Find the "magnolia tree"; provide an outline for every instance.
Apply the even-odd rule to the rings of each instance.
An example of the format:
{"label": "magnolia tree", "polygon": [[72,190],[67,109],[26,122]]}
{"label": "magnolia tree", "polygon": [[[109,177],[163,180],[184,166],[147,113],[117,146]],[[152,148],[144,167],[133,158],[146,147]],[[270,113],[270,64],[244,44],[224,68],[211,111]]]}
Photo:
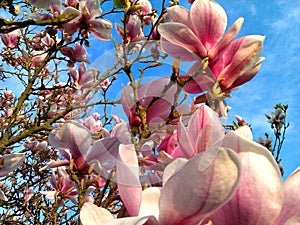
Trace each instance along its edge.
{"label": "magnolia tree", "polygon": [[[274,132],[274,142],[269,133],[255,143],[249,125],[238,115],[237,122],[230,126],[221,123],[221,118],[226,117],[230,108],[225,101],[238,87],[251,80],[259,71],[263,58],[261,54],[264,36],[252,35],[235,38],[242,26],[243,18],[239,18],[227,29],[227,14],[217,2],[206,0],[189,0],[190,9],[183,8],[177,1],[119,0],[110,1],[104,0],[32,0],[4,1],[0,5],[1,60],[0,77],[0,174],[1,178],[0,197],[0,224],[80,224],[87,225],[120,224],[192,225],[202,224],[227,225],[250,224],[300,224],[300,172],[299,168],[282,183],[279,156],[287,127],[286,116],[287,106],[279,104],[275,106],[275,111],[266,116]],[[111,46],[114,42],[113,51],[99,52],[99,46]],[[90,57],[96,54],[100,57],[90,65]]]}

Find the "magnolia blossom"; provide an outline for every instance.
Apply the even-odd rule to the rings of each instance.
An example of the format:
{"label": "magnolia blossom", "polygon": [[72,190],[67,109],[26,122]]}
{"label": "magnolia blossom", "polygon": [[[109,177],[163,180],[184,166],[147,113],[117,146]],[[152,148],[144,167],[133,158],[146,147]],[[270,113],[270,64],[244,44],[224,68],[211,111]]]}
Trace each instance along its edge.
{"label": "magnolia blossom", "polygon": [[[131,15],[127,24],[126,25],[126,29],[127,31],[126,36],[126,40],[132,42],[141,40],[143,36],[143,33],[141,27],[141,21],[137,15]],[[124,39],[124,27],[121,25],[116,23],[115,25],[118,35]]]}
{"label": "magnolia blossom", "polygon": [[24,162],[25,158],[25,154],[23,153],[13,153],[11,154],[6,154],[0,157],[0,176],[5,176],[14,170],[20,165]]}
{"label": "magnolia blossom", "polygon": [[[72,34],[79,30],[80,27],[81,31],[82,36],[83,35],[87,35],[88,33],[89,32],[93,34],[96,38],[100,40],[107,41],[111,39],[111,32],[112,26],[111,22],[108,21],[103,19],[96,19],[96,18],[101,16],[101,10],[99,6],[99,4],[97,0],[85,0],[79,2],[79,9],[74,11],[78,12],[79,16],[69,22],[67,26],[63,26],[64,30],[69,34]],[[73,10],[72,7],[67,7]]]}
{"label": "magnolia blossom", "polygon": [[51,132],[49,136],[49,142],[52,147],[60,148],[60,152],[67,160],[53,162],[47,167],[53,167],[65,165],[69,165],[69,161],[73,160],[74,165],[75,169],[79,170],[81,173],[86,174],[91,165],[94,164],[96,173],[105,173],[102,167],[109,168],[113,165],[110,164],[115,161],[118,149],[120,142],[117,137],[111,137],[103,138],[92,143],[92,137],[90,131],[84,126],[76,122],[72,121],[68,121],[61,127]]}
{"label": "magnolia blossom", "polygon": [[[8,175],[9,173],[13,171],[24,162],[25,158],[25,154],[23,153],[13,153],[11,154],[7,154],[0,157],[0,177]],[[8,200],[6,196],[5,195],[4,191],[0,189],[0,199],[6,201]]]}
{"label": "magnolia blossom", "polygon": [[73,67],[75,62],[83,62],[87,61],[87,55],[88,55],[86,51],[85,47],[76,42],[74,48],[70,47],[64,47],[61,49],[61,53],[66,56],[70,58],[69,66]]}
{"label": "magnolia blossom", "polygon": [[11,49],[16,47],[18,45],[19,35],[19,31],[17,30],[15,30],[6,34],[1,34],[1,39],[3,43],[6,47]]}
{"label": "magnolia blossom", "polygon": [[184,84],[183,89],[189,93],[195,93],[208,92],[206,96],[201,96],[195,100],[195,104],[206,101],[210,103],[211,107],[218,111],[220,115],[226,117],[227,110],[224,98],[230,96],[230,92],[254,77],[259,70],[263,58],[260,56],[264,39],[264,36],[256,35],[245,36],[233,41],[242,26],[243,18],[240,18],[224,33],[227,23],[227,17],[223,8],[215,2],[207,0],[197,0],[193,2],[190,11],[179,6],[175,6],[168,9],[168,15],[171,21],[159,25],[158,29],[161,35],[161,46],[163,50],[173,57],[180,57],[180,60],[187,61],[197,61],[188,72],[186,76],[177,78]]}
{"label": "magnolia blossom", "polygon": [[[157,224],[161,225],[178,224],[197,224],[204,219],[206,215],[214,211],[221,205],[227,202],[234,192],[238,183],[240,174],[240,165],[237,155],[229,149],[220,148],[213,162],[207,166],[207,169],[203,170],[201,165],[206,163],[206,158],[212,157],[204,153],[197,155],[189,160],[185,159],[178,159],[172,163],[165,169],[164,176],[164,183],[162,188],[154,187],[146,189],[142,193],[142,200],[138,217],[132,217],[120,219],[114,219],[106,209],[100,208],[90,203],[85,203],[80,213],[80,217],[83,225],[121,224],[144,224],[147,220],[147,224]],[[138,223],[133,222],[140,221]]]}
{"label": "magnolia blossom", "polygon": [[75,67],[74,67],[70,69],[70,75],[73,79],[75,86],[76,89],[80,89],[89,88],[91,87],[98,72],[97,71],[95,68],[89,68],[87,71],[85,63],[81,63],[77,71]]}
{"label": "magnolia blossom", "polygon": [[[138,96],[136,96],[138,103],[139,104],[146,109],[146,122],[153,126],[155,123],[162,122],[170,116],[171,111],[171,107],[174,103],[175,96],[176,90],[176,85],[172,85],[166,90],[163,89],[171,82],[168,78],[161,78],[156,80],[151,81],[144,85],[138,88]],[[141,126],[142,121],[140,117],[136,112],[137,108],[137,101],[136,103],[133,94],[133,88],[129,86],[124,87],[122,92],[121,101],[124,111],[129,119],[129,123],[131,127],[137,127]],[[162,96],[158,99],[157,96]]]}
{"label": "magnolia blossom", "polygon": [[221,52],[225,50],[235,37],[239,31],[243,22],[242,18],[238,19],[227,32],[223,36],[227,23],[227,18],[226,13],[222,7],[215,2],[207,0],[196,0],[192,5],[190,11],[182,7],[178,6],[170,7],[167,12],[172,22],[162,23],[158,28],[158,29],[162,37],[161,44],[164,51],[174,57],[180,56],[180,59],[186,61],[190,61],[202,59],[208,57],[212,61],[218,57]]}
{"label": "magnolia blossom", "polygon": [[215,225],[219,225],[258,224],[276,225],[289,224],[296,224],[300,223],[300,208],[298,203],[300,199],[300,183],[299,168],[287,179],[282,186],[281,174],[276,162],[273,157],[267,149],[251,140],[251,132],[249,127],[243,126],[234,132],[232,131],[224,138],[223,145],[235,150],[241,159],[242,171],[240,181],[237,190],[229,202],[223,205],[222,207],[207,218]]}

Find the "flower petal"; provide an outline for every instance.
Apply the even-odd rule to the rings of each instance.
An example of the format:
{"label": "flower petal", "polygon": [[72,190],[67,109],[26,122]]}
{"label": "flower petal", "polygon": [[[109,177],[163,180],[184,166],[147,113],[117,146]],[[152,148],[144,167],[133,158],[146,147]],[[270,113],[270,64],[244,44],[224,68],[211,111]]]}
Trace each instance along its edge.
{"label": "flower petal", "polygon": [[152,187],[145,189],[142,194],[142,201],[139,213],[139,216],[153,216],[157,219],[158,219],[159,213],[159,200],[161,192],[161,188],[157,187]]}
{"label": "flower petal", "polygon": [[[190,52],[200,56],[201,57],[205,57],[207,54],[207,52],[203,45],[200,42],[196,36],[191,29],[183,24],[175,22],[171,22],[169,23],[165,23],[161,24],[158,26],[158,30],[162,37],[171,43],[182,47]],[[177,56],[181,56],[181,52],[177,52]],[[168,53],[168,49],[165,49],[164,50]]]}
{"label": "flower petal", "polygon": [[[282,209],[280,214],[275,223],[276,224],[278,225],[283,224],[290,218],[297,214],[300,214],[300,204],[299,206],[300,198],[300,167],[298,167],[286,180],[283,185],[283,200],[284,198]],[[300,223],[300,220],[297,221]]]}
{"label": "flower petal", "polygon": [[242,172],[238,188],[231,200],[220,209],[213,214],[210,219],[211,219],[214,225],[225,225],[246,224],[257,225],[266,224],[273,225],[280,212],[282,203],[282,198],[281,194],[282,188],[281,175],[276,162],[273,157],[267,149],[261,145],[252,141],[247,138],[240,135],[237,132],[231,131],[226,134],[222,146],[230,148],[237,152],[241,161],[242,168]]}
{"label": "flower petal", "polygon": [[213,156],[209,153],[201,153],[192,158],[178,171],[171,177],[167,181],[161,192],[160,203],[160,208],[159,223],[160,225],[199,224],[204,217],[218,208],[223,204],[230,199],[234,192],[238,183],[240,174],[240,166],[238,157],[232,150],[224,148],[219,148],[214,161],[207,166],[207,161]]}
{"label": "flower petal", "polygon": [[109,221],[114,220],[114,217],[113,216],[107,209],[99,207],[94,204],[90,202],[85,202],[80,211],[80,219],[83,225],[98,225]]}
{"label": "flower petal", "polygon": [[90,26],[89,31],[98,39],[104,41],[109,41],[112,37],[111,33],[112,27],[112,26],[111,22],[108,21],[103,19],[99,19],[97,20],[91,20],[90,22]]}
{"label": "flower petal", "polygon": [[167,16],[169,16],[172,21],[175,22],[181,23],[187,26],[189,26],[189,11],[185,8],[178,5],[174,5],[176,6],[170,7],[167,10]]}
{"label": "flower petal", "polygon": [[23,153],[14,153],[10,154],[7,154],[0,157],[1,158],[4,160],[3,163],[2,167],[0,169],[0,176],[5,176],[10,172],[11,172],[17,168],[20,165],[24,162],[25,158],[25,154]]}
{"label": "flower petal", "polygon": [[68,121],[61,127],[51,132],[48,139],[50,144],[52,147],[61,148],[66,148],[70,150],[72,155],[72,158],[76,160],[77,159],[83,157],[85,157],[91,145],[91,135],[88,129],[84,126],[74,121]]}
{"label": "flower petal", "polygon": [[191,117],[188,124],[188,134],[192,145],[194,149],[194,153],[196,154],[206,150],[214,144],[218,144],[224,137],[224,129],[218,116],[212,109],[204,104],[202,104],[198,109]]}
{"label": "flower petal", "polygon": [[222,89],[226,89],[232,85],[238,78],[256,65],[259,59],[262,49],[263,42],[264,40],[264,36],[256,35],[248,35],[250,36],[245,36],[234,41],[230,49],[227,50],[228,54],[228,58],[232,58],[230,62],[222,71],[217,78],[225,78],[220,84]]}
{"label": "flower petal", "polygon": [[133,144],[123,145],[125,144],[120,144],[119,149],[119,154],[118,158],[117,165],[116,177],[121,198],[130,216],[134,216],[138,215],[138,212],[140,207],[142,195],[142,188],[139,179],[139,168],[138,161],[134,146]]}
{"label": "flower petal", "polygon": [[211,61],[212,60],[213,60],[220,55],[225,48],[231,43],[238,33],[239,32],[244,21],[244,18],[240,17],[235,22],[226,32],[222,38],[210,49],[208,55]]}
{"label": "flower petal", "polygon": [[227,16],[225,11],[220,5],[215,2],[208,0],[195,0],[191,7],[190,14],[190,20],[194,31],[196,35],[201,42],[204,47],[208,50],[220,40],[224,32],[227,25]]}

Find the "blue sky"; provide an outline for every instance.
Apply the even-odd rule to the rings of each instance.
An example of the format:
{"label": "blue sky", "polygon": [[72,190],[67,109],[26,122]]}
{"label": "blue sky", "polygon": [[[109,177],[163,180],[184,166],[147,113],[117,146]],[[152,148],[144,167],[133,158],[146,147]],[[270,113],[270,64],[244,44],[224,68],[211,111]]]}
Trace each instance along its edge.
{"label": "blue sky", "polygon": [[[228,17],[228,27],[239,17],[244,17],[245,21],[239,35],[240,36],[255,34],[266,35],[262,56],[267,58],[262,64],[262,68],[255,78],[232,93],[233,98],[227,101],[232,108],[229,114],[228,123],[231,123],[234,119],[234,115],[239,115],[252,125],[255,140],[266,132],[272,133],[270,126],[266,121],[264,114],[272,111],[275,104],[280,102],[289,105],[287,121],[291,124],[287,131],[286,139],[281,153],[282,161],[285,170],[284,179],[300,165],[300,139],[298,135],[300,132],[300,38],[300,2],[295,0],[241,0],[229,1],[221,0],[217,2],[226,10]],[[179,2],[184,7],[189,8],[190,4],[183,0]],[[109,48],[99,46],[98,51],[103,52]],[[162,1],[150,1],[155,5]],[[91,52],[93,58],[97,58],[94,52]]]}

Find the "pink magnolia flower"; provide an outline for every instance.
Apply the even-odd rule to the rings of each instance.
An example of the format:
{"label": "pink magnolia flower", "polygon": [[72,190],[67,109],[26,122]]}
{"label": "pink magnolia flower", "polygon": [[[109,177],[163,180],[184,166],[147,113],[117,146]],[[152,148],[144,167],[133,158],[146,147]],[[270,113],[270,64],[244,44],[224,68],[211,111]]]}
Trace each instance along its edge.
{"label": "pink magnolia flower", "polygon": [[29,149],[33,152],[35,152],[35,153],[45,149],[47,147],[47,143],[48,142],[44,141],[41,142],[34,138],[26,138],[24,145],[24,147],[28,148]]}
{"label": "pink magnolia flower", "polygon": [[[183,86],[184,90],[190,93],[199,93],[208,91],[210,96],[207,100],[211,102],[217,102],[211,104],[226,117],[225,102],[223,101],[225,97],[230,95],[230,91],[243,84],[253,78],[259,70],[262,59],[260,56],[262,48],[264,37],[259,35],[255,35],[245,36],[233,41],[242,26],[243,18],[239,18],[223,35],[227,22],[227,17],[223,8],[215,2],[207,0],[195,0],[192,5],[191,10],[189,11],[179,6],[175,6],[168,9],[168,14],[172,22],[167,22],[159,25],[158,29],[161,35],[161,46],[163,50],[173,57],[180,57],[180,60],[187,61],[197,61],[190,70],[187,75],[191,79]],[[214,87],[220,85],[221,88],[219,93],[215,93]],[[196,103],[206,101],[201,96]]]}
{"label": "pink magnolia flower", "polygon": [[[81,29],[81,34],[84,35],[88,35],[88,33],[92,33],[97,39],[105,41],[109,41],[111,38],[111,34],[112,26],[111,22],[108,21],[104,19],[96,19],[96,18],[101,16],[101,9],[100,9],[98,1],[94,0],[84,0],[79,2],[79,9],[75,11],[77,11],[79,15],[78,17],[68,23],[67,26],[63,26],[64,30],[71,35],[80,29]],[[71,8],[73,7],[69,7],[67,8]]]}
{"label": "pink magnolia flower", "polygon": [[208,57],[212,63],[219,55],[233,40],[239,31],[243,22],[243,18],[239,18],[229,29],[223,36],[227,23],[227,15],[223,8],[215,2],[207,0],[196,0],[192,5],[190,11],[182,7],[178,6],[170,7],[167,12],[171,20],[171,22],[164,23],[159,25],[158,29],[162,37],[161,41],[161,45],[164,51],[174,57],[180,56],[180,59],[186,61],[192,61],[202,59]]}
{"label": "pink magnolia flower", "polygon": [[64,167],[58,167],[60,168],[53,169],[52,176],[51,174],[50,182],[52,186],[55,190],[56,191],[47,193],[49,198],[53,193],[53,198],[55,197],[54,195],[63,195],[65,198],[70,199],[74,199],[74,196],[77,196],[77,190],[75,182],[70,180],[69,175]]}
{"label": "pink magnolia flower", "polygon": [[[143,35],[143,33],[141,27],[141,21],[137,15],[131,15],[128,22],[126,26],[126,30],[128,31],[126,35],[126,40],[130,42],[138,41],[142,39]],[[123,40],[124,38],[124,29],[123,25],[119,24],[116,23],[115,26],[117,32],[120,37],[122,37]]]}
{"label": "pink magnolia flower", "polygon": [[151,17],[152,16],[148,15],[152,13],[152,5],[150,1],[148,0],[140,0],[136,1],[138,5],[144,6],[143,7],[143,8],[137,11],[136,14],[140,16],[145,22],[146,25],[149,25],[151,22]]}
{"label": "pink magnolia flower", "polygon": [[33,187],[29,187],[31,188],[27,188],[24,192],[24,200],[27,202],[28,201],[33,197],[34,193]]}
{"label": "pink magnolia flower", "polygon": [[164,183],[162,188],[152,187],[147,189],[142,192],[142,200],[138,217],[133,217],[118,219],[114,219],[106,209],[101,208],[89,203],[85,203],[80,213],[80,217],[83,225],[93,225],[110,224],[114,225],[121,224],[133,224],[137,221],[141,222],[136,224],[144,224],[169,225],[190,224],[188,225],[198,224],[209,214],[218,208],[229,200],[233,194],[239,181],[240,171],[240,165],[237,155],[229,149],[224,148],[220,148],[213,162],[208,165],[206,163],[206,157],[211,158],[207,154],[201,153],[189,160],[185,159],[178,159],[172,163],[165,169],[164,176]]}
{"label": "pink magnolia flower", "polygon": [[186,130],[182,121],[178,125],[177,132],[178,146],[171,155],[176,158],[180,157],[189,158],[201,152],[207,151],[211,148],[215,148],[216,146],[220,146],[223,140],[224,136],[224,129],[218,116],[211,108],[203,104],[202,104],[191,117],[188,123],[187,129]]}
{"label": "pink magnolia flower", "polygon": [[70,69],[70,75],[73,79],[75,86],[76,89],[81,89],[90,88],[92,85],[96,77],[98,72],[97,71],[95,68],[89,68],[87,71],[85,63],[81,63],[77,71],[75,67],[74,67]]}
{"label": "pink magnolia flower", "polygon": [[87,127],[90,131],[92,133],[96,133],[98,132],[103,128],[101,120],[96,119],[92,116],[87,117],[83,122],[82,120],[82,123],[83,125]]}
{"label": "pink magnolia flower", "polygon": [[11,49],[15,48],[18,44],[19,36],[19,31],[17,30],[13,30],[15,31],[9,32],[11,33],[1,34],[1,39],[3,43],[6,47]]}
{"label": "pink magnolia flower", "polygon": [[76,42],[74,48],[70,47],[64,47],[60,50],[62,54],[70,58],[69,66],[71,66],[73,67],[75,62],[83,62],[87,61],[87,55],[88,55],[86,50],[85,47]]}
{"label": "pink magnolia flower", "polygon": [[[238,154],[241,161],[242,171],[240,181],[237,190],[229,202],[223,205],[222,207],[207,218],[211,221],[213,225],[219,225],[257,224],[278,225],[287,224],[296,224],[300,223],[300,209],[299,205],[300,197],[300,177],[299,168],[287,179],[282,186],[281,174],[276,162],[273,157],[267,149],[259,144],[254,142],[250,139],[251,135],[250,127],[244,126],[237,130],[229,132],[224,139],[223,146],[231,148]],[[288,223],[288,220],[295,222]]]}
{"label": "pink magnolia flower", "polygon": [[53,167],[65,165],[69,165],[69,161],[73,159],[74,168],[80,171],[81,173],[86,174],[89,168],[93,164],[95,164],[95,171],[98,173],[105,173],[105,170],[103,170],[102,166],[110,169],[117,157],[118,147],[120,143],[119,139],[116,137],[111,137],[103,138],[92,143],[92,139],[90,131],[84,126],[74,121],[68,121],[61,127],[51,132],[49,136],[49,142],[52,147],[60,148],[60,152],[67,160],[62,161],[58,161],[51,164],[47,167]]}
{"label": "pink magnolia flower", "polygon": [[[167,78],[161,78],[149,82],[144,85],[138,88],[138,94],[137,99],[139,103],[142,107],[147,107],[146,118],[146,122],[151,126],[159,122],[163,122],[164,120],[168,118],[171,112],[171,107],[174,103],[175,96],[176,90],[176,85],[171,85],[169,89],[164,93],[164,89],[171,81]],[[132,87],[128,85],[129,86],[124,87],[122,92],[121,101],[124,111],[129,119],[129,123],[131,127],[139,127],[141,124],[141,118],[137,115],[136,110],[137,110],[136,105],[137,104],[134,100],[133,95],[133,91]],[[153,101],[157,96],[161,96],[162,94],[163,96]]]}

